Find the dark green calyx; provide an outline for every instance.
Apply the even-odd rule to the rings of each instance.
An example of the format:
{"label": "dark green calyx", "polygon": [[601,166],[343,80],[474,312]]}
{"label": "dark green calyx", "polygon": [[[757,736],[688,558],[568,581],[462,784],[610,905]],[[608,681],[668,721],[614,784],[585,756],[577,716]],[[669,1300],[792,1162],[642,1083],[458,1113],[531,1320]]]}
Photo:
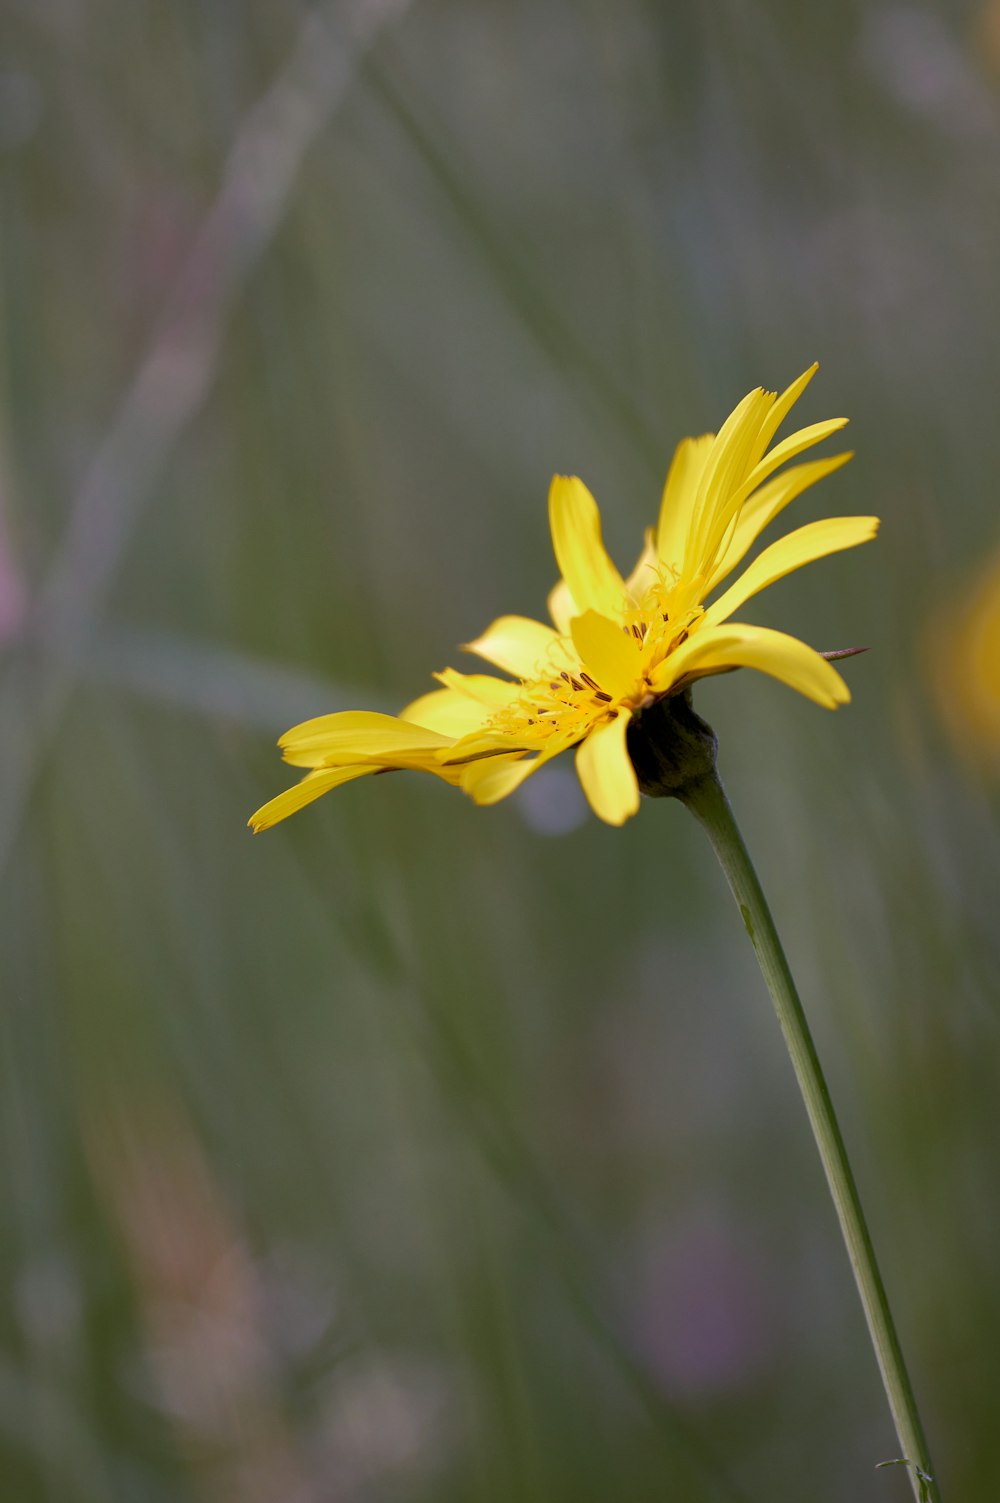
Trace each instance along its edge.
{"label": "dark green calyx", "polygon": [[674,797],[685,799],[695,786],[715,776],[717,740],[712,728],[693,711],[690,691],[683,691],[658,701],[633,717],[627,732],[627,748],[642,792],[653,797]]}

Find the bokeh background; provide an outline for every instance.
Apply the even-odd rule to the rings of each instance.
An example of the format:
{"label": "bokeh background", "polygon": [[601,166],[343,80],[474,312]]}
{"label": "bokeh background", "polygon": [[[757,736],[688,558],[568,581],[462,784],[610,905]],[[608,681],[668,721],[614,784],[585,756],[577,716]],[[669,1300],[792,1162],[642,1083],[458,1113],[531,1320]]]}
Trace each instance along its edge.
{"label": "bokeh background", "polygon": [[7,0],[0,77],[0,630],[0,1059],[0,1478],[10,1503],[549,1503],[900,1500],[909,1495],[888,1416],[824,1184],[766,995],[710,852],[681,806],[652,802],[622,831],[597,824],[562,767],[489,812],[416,775],[359,782],[254,841],[246,816],[289,781],[273,741],[293,721],[337,707],[398,708],[497,613],[539,613],[553,577],[544,506],[552,471],[580,472],[603,503],[610,548],[630,565],[677,438],[715,426],[751,385],[782,386],[819,357],[801,420],[849,414],[855,462],[797,503],[797,518],[874,511],[885,519],[878,543],[788,578],[745,612],[825,647],[871,646],[846,668],[855,703],[834,717],[751,672],[700,685],[696,704],[720,733],[722,769],[777,914],[845,1123],[947,1498],[995,1499],[1000,1321],[997,1094],[1000,549],[1000,7],[995,2],[838,4],[417,0],[311,7],[289,0]]}

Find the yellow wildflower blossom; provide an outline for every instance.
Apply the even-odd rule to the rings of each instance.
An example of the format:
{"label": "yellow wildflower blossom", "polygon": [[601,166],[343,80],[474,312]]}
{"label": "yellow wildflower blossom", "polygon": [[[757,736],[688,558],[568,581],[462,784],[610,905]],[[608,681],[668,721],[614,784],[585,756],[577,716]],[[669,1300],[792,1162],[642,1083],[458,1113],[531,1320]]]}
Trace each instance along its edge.
{"label": "yellow wildflower blossom", "polygon": [[709,597],[742,560],[771,521],[804,490],[851,459],[848,453],[778,469],[842,427],[846,419],[833,419],[803,428],[771,447],[777,430],[811,379],[815,364],[780,395],[757,388],[742,400],[717,433],[682,440],[667,474],[657,525],[629,577],[622,577],[603,546],[598,505],[579,477],[555,476],[549,494],[550,533],[561,577],[548,599],[552,625],[517,616],[502,616],[466,648],[511,678],[444,670],[436,676],[442,686],[410,703],[398,716],[342,711],[293,727],[278,742],[288,763],[309,769],[303,780],[262,807],[249,821],[255,832],[267,828],[336,786],[361,776],[401,768],[426,770],[461,788],[479,804],[497,803],[552,757],[575,747],[577,773],[594,813],[618,826],[638,809],[639,788],[627,747],[629,722],[658,701],[685,689],[699,677],[749,666],[771,674],[828,709],[849,702],[849,690],[833,664],[794,636],[728,619],[748,598],[804,564],[872,539],[879,524],[875,517],[834,518],[810,523],[771,544],[713,601]]}
{"label": "yellow wildflower blossom", "polygon": [[[989,558],[986,567],[955,591],[934,616],[926,640],[940,706],[958,749],[971,760],[995,765],[1000,754],[1000,549]],[[942,629],[947,622],[949,649],[946,654],[941,645]]]}

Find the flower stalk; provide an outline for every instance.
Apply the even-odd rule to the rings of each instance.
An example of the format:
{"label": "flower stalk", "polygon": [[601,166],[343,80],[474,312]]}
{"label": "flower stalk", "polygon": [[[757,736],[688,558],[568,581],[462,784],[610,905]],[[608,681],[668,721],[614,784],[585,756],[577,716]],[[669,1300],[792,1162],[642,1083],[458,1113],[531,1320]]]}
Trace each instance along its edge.
{"label": "flower stalk", "polygon": [[808,1023],[761,885],[714,765],[671,793],[687,805],[708,835],[740,911],[773,1002],[813,1132],[838,1217],[900,1445],[917,1503],[940,1503],[923,1428],[867,1224],[841,1132]]}

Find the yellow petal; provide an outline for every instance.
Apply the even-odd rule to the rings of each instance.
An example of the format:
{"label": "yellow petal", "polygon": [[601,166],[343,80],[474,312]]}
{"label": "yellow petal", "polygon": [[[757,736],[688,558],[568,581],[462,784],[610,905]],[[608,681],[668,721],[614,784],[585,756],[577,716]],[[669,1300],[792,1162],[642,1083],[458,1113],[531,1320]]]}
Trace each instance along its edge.
{"label": "yellow petal", "polygon": [[819,368],[818,362],[814,362],[807,370],[788,386],[784,392],[777,398],[762,425],[753,451],[751,463],[755,466],[763,456],[769,444],[783,421],[800,397]]}
{"label": "yellow petal", "polygon": [[577,606],[582,610],[593,609],[611,617],[620,617],[628,599],[625,583],[603,546],[598,507],[591,493],[579,477],[553,476],[549,496],[549,513],[554,553],[562,575]]}
{"label": "yellow petal", "polygon": [[569,635],[571,619],[580,614],[580,609],[576,604],[564,579],[560,579],[549,593],[547,603],[550,615],[559,632],[564,636]]}
{"label": "yellow petal", "polygon": [[519,754],[535,748],[539,741],[532,742],[530,728],[526,726],[524,735],[510,735],[487,729],[481,732],[475,732],[455,742],[453,746],[436,754],[440,764],[452,768],[460,767],[489,758],[515,753]]}
{"label": "yellow petal", "polygon": [[820,520],[806,525],[778,540],[763,551],[725,593],[705,611],[704,625],[711,626],[724,621],[749,598],[791,572],[829,554],[861,544],[874,538],[880,525],[877,517],[846,517]]}
{"label": "yellow petal", "polygon": [[492,804],[509,795],[533,772],[574,744],[575,739],[572,735],[550,736],[544,742],[538,755],[521,757],[501,754],[482,758],[458,769],[462,787],[478,804]]}
{"label": "yellow petal", "polygon": [[811,425],[792,434],[777,445],[755,466],[747,478],[744,490],[748,494],[770,476],[778,467],[846,426],[848,418],[836,418]]}
{"label": "yellow petal", "polygon": [[642,671],[641,650],[635,638],[620,625],[595,611],[589,610],[571,622],[572,640],[579,654],[583,669],[596,681],[600,688],[617,700],[625,697],[632,691]]}
{"label": "yellow petal", "polygon": [[445,686],[485,707],[488,711],[500,708],[519,696],[522,691],[522,684],[484,674],[464,674],[449,667],[433,675]]}
{"label": "yellow petal", "polygon": [[382,770],[374,765],[360,765],[345,768],[323,769],[308,773],[299,783],[281,793],[256,811],[248,821],[255,834],[271,827],[333,788],[353,779]]}
{"label": "yellow petal", "polygon": [[511,615],[502,617],[493,622],[481,636],[467,645],[464,650],[475,653],[497,667],[522,679],[530,679],[542,676],[550,669],[567,667],[566,653],[562,650],[560,635],[550,627],[529,618]]}
{"label": "yellow petal", "polygon": [[657,566],[658,561],[653,531],[647,529],[643,550],[626,581],[627,588],[634,600],[639,601],[656,579],[659,572]]}
{"label": "yellow petal", "polygon": [[690,578],[702,573],[711,562],[732,510],[732,499],[746,480],[754,444],[761,426],[775,399],[773,394],[759,388],[747,394],[723,425],[711,448],[699,482],[686,544],[683,573]]}
{"label": "yellow petal", "polygon": [[656,537],[656,552],[661,562],[671,570],[681,571],[684,560],[684,552],[699,484],[716,435],[710,433],[682,440],[676,448],[663,490]]}
{"label": "yellow petal", "polygon": [[447,737],[461,737],[477,729],[487,718],[489,711],[482,703],[455,689],[443,688],[428,693],[410,703],[401,713],[401,718],[415,725],[438,732]]}
{"label": "yellow petal", "polygon": [[811,486],[843,466],[854,456],[849,451],[827,459],[812,461],[791,468],[760,487],[743,503],[730,540],[709,582],[709,591],[737,566],[760,534],[790,502]]}
{"label": "yellow petal", "polygon": [[639,808],[639,791],[635,772],[627,751],[626,738],[630,715],[628,711],[620,711],[614,719],[597,726],[579,745],[576,760],[577,773],[587,799],[595,814],[609,825],[620,825]]}
{"label": "yellow petal", "polygon": [[397,754],[432,749],[450,744],[450,737],[391,716],[373,712],[346,711],[318,717],[290,729],[278,740],[286,761],[296,765],[310,767],[337,764],[346,765],[370,758],[376,760],[393,757]]}
{"label": "yellow petal", "polygon": [[[721,499],[708,526],[699,535],[698,563],[705,574],[714,576],[717,572],[719,561],[727,552],[743,506],[749,496],[781,465],[844,426],[848,419],[838,418],[811,425],[789,436],[756,463],[747,466],[747,473],[739,478],[728,496]],[[773,409],[763,417],[759,433],[772,432]],[[752,445],[751,460],[758,458],[760,443]]]}
{"label": "yellow petal", "polygon": [[849,702],[850,693],[841,676],[828,661],[806,644],[789,635],[766,628],[732,623],[721,626],[704,628],[696,632],[654,671],[650,681],[655,692],[664,693],[687,681],[731,668],[751,667],[772,675],[824,707],[833,708]]}
{"label": "yellow petal", "polygon": [[541,757],[522,757],[515,759],[508,757],[495,757],[470,764],[463,771],[461,786],[464,791],[472,797],[478,805],[492,805],[506,797],[524,782],[542,761]]}

